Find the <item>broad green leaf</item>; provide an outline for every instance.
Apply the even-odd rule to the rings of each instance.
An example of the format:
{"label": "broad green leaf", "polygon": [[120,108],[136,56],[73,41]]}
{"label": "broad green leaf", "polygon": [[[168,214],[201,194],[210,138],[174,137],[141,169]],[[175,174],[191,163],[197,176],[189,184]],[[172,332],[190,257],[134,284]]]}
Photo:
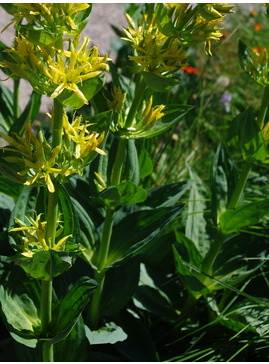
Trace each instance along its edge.
{"label": "broad green leaf", "polygon": [[38,45],[43,46],[53,46],[55,43],[62,35],[61,33],[55,33],[51,32],[44,28],[31,24],[26,24],[24,25],[17,25],[17,30],[26,38],[32,42]]}
{"label": "broad green leaf", "polygon": [[[58,193],[59,195],[59,200],[62,214],[63,224],[64,229],[62,234],[58,237],[58,241],[59,240],[63,237],[70,235],[72,235],[72,242],[77,245],[80,241],[80,230],[79,221],[77,216],[72,202],[70,196],[63,185],[59,185]],[[57,239],[56,242],[57,244]]]}
{"label": "broad green leaf", "polygon": [[190,190],[192,184],[188,182],[178,182],[176,183],[170,184],[162,186],[158,186],[152,189],[147,192],[147,198],[145,202],[140,205],[153,208],[166,207],[171,207],[175,205],[186,192]]}
{"label": "broad green leaf", "polygon": [[173,33],[174,28],[171,19],[172,18],[168,15],[166,7],[162,3],[158,4],[157,3],[155,15],[156,16],[156,20],[158,27],[162,33],[168,37],[171,37]]}
{"label": "broad green leaf", "polygon": [[230,130],[230,134],[229,138],[228,145],[233,146],[238,148],[242,154],[243,158],[249,160],[257,160],[263,162],[267,159],[267,149],[265,140],[263,134],[258,125],[253,112],[251,108],[248,108],[237,116],[234,119]]}
{"label": "broad green leaf", "polygon": [[[103,86],[105,81],[103,76],[99,76],[87,80],[82,83],[77,85],[80,90],[84,95],[88,101],[92,99],[97,92],[101,90]],[[78,109],[82,107],[85,103],[72,91],[65,89],[57,98],[57,100],[61,103],[66,106],[68,106],[74,109]]]}
{"label": "broad green leaf", "polygon": [[148,151],[144,147],[140,147],[142,148],[139,148],[138,158],[139,168],[139,178],[144,178],[150,175],[153,171],[153,164]]}
{"label": "broad green leaf", "polygon": [[59,302],[57,307],[53,311],[53,321],[51,327],[52,332],[51,339],[49,339],[50,343],[55,343],[65,339],[72,329],[77,322],[82,312],[88,303],[91,295],[97,286],[95,281],[86,277],[80,277],[75,284],[63,299]]}
{"label": "broad green leaf", "polygon": [[29,279],[22,270],[22,269],[5,257],[1,257],[0,264],[0,290],[1,314],[3,322],[14,339],[19,342],[30,347],[35,347],[37,343],[37,339],[40,333],[40,319],[37,305],[40,299],[39,289],[36,281]]}
{"label": "broad green leaf", "polygon": [[[158,275],[158,270],[154,271],[150,269],[143,264],[141,264],[141,268],[139,284],[135,292],[133,299],[134,304],[138,308],[148,312],[158,317],[166,322],[173,322],[178,320],[179,316],[179,312],[177,312],[177,308],[172,301],[170,295],[166,294],[165,288],[167,288],[168,282],[169,279],[164,275],[164,280],[162,275]],[[157,286],[156,281],[159,281]],[[173,287],[178,289],[179,287]]]}
{"label": "broad green leaf", "polygon": [[54,358],[55,362],[87,362],[87,350],[88,342],[86,338],[85,331],[85,326],[83,320],[82,315],[80,315],[77,322],[73,328],[68,336],[63,340],[55,344],[54,349],[55,347],[54,354],[55,352]]}
{"label": "broad green leaf", "polygon": [[131,298],[137,286],[139,280],[140,266],[140,261],[139,257],[136,257],[122,265],[118,267],[112,268],[107,271],[100,305],[100,312],[105,316],[113,316],[123,309],[128,302]]}
{"label": "broad green leaf", "polygon": [[258,223],[264,216],[268,214],[269,210],[269,198],[256,202],[243,204],[231,209],[229,209],[220,216],[220,225],[221,231],[225,234],[229,234],[238,231],[243,228]]}
{"label": "broad green leaf", "polygon": [[109,128],[112,118],[112,110],[107,110],[109,111],[101,112],[88,118],[85,118],[85,121],[89,121],[93,126],[93,130],[98,133],[107,132]]}
{"label": "broad green leaf", "polygon": [[269,311],[268,307],[264,307],[261,305],[256,304],[251,301],[245,299],[232,306],[232,308],[219,320],[223,325],[237,332],[243,330],[246,332],[251,331],[257,333],[261,336],[265,335],[269,330],[269,326],[268,322],[269,316]]}
{"label": "broad green leaf", "polygon": [[210,246],[209,238],[207,232],[207,223],[205,218],[204,213],[206,209],[206,204],[207,194],[206,189],[203,183],[197,174],[189,167],[189,171],[192,183],[192,185],[189,196],[187,216],[186,224],[185,229],[185,234],[188,238],[194,242],[198,250],[203,257],[205,256]]}
{"label": "broad green leaf", "polygon": [[15,204],[13,198],[1,192],[0,193],[0,229],[2,230],[6,225],[9,219],[9,216]]}
{"label": "broad green leaf", "polygon": [[129,137],[134,139],[145,138],[151,138],[163,133],[167,130],[181,121],[192,108],[191,106],[185,105],[168,105],[165,110],[165,114],[162,118],[158,119],[156,123],[154,124],[152,128],[149,129],[144,131],[130,132]]}
{"label": "broad green leaf", "polygon": [[53,277],[56,277],[66,271],[71,267],[72,263],[72,258],[75,253],[60,251],[49,250],[47,251],[41,251],[34,254],[33,258],[20,258],[20,266],[24,269],[27,274],[36,279],[49,280]]}
{"label": "broad green leaf", "polygon": [[85,325],[86,336],[88,339],[91,345],[102,344],[114,344],[120,341],[120,342],[126,340],[127,336],[127,334],[123,331],[121,327],[117,326],[114,322],[110,322],[105,324],[105,326],[100,328],[100,329],[92,331],[86,326]]}
{"label": "broad green leaf", "polygon": [[212,211],[214,220],[217,225],[219,217],[225,210],[234,190],[237,179],[237,171],[235,166],[232,160],[229,155],[225,145],[221,143],[219,145],[212,164],[210,177],[211,193],[212,193],[211,197]]}
{"label": "broad green leaf", "polygon": [[38,92],[33,91],[27,104],[24,110],[20,116],[12,126],[10,129],[11,132],[14,132],[20,135],[23,133],[25,123],[29,121],[29,120],[34,121],[39,111],[39,110],[41,103],[41,94],[37,93]]}
{"label": "broad green leaf", "polygon": [[182,206],[170,208],[160,208],[153,210],[145,210],[139,211],[129,214],[124,218],[115,226],[112,234],[110,250],[107,258],[106,265],[118,265],[127,258],[135,256],[143,251],[153,238],[157,236],[182,210]]}
{"label": "broad green leaf", "polygon": [[0,191],[11,197],[15,200],[17,200],[18,199],[23,188],[23,186],[7,178],[6,176],[0,175]]}
{"label": "broad green leaf", "polygon": [[170,90],[173,87],[179,84],[180,82],[181,81],[177,78],[173,77],[167,77],[169,78],[162,77],[150,72],[147,72],[143,71],[142,74],[144,81],[147,86],[155,91],[160,92],[166,92]]}
{"label": "broad green leaf", "polygon": [[113,209],[117,207],[132,204],[139,203],[145,201],[147,197],[147,193],[144,189],[129,181],[125,181],[127,182],[123,182],[116,186],[112,186],[105,189],[99,194],[98,199],[108,207]]}
{"label": "broad green leaf", "polygon": [[127,145],[125,149],[125,154],[122,171],[122,180],[125,181],[123,180],[131,181],[137,184],[138,184],[139,172],[139,168],[137,151],[135,143],[135,141],[131,139],[127,140]]}

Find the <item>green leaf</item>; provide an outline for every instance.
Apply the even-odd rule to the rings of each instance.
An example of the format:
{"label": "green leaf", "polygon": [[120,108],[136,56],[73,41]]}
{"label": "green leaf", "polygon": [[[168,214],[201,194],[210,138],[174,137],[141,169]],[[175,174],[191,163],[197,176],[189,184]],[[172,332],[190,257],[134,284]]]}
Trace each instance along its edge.
{"label": "green leaf", "polygon": [[256,202],[243,204],[236,207],[228,210],[220,216],[220,227],[223,234],[229,234],[238,231],[243,228],[255,224],[266,215],[268,214],[269,210],[269,198]]}
{"label": "green leaf", "polygon": [[168,37],[172,37],[174,28],[165,6],[163,5],[165,4],[157,4],[155,13],[157,25],[158,25],[158,29],[160,30],[162,34],[166,35]]}
{"label": "green leaf", "polygon": [[253,112],[251,108],[248,109],[239,114],[233,121],[230,131],[228,145],[235,147],[239,149],[244,159],[252,160],[256,160],[264,162],[267,157],[267,149],[265,140],[263,134],[258,125]]}
{"label": "green leaf", "polygon": [[[101,90],[104,85],[105,80],[103,76],[99,76],[87,80],[85,81],[81,84],[77,84],[78,87],[88,101],[92,99],[97,92]],[[78,109],[82,107],[84,105],[84,101],[82,100],[72,91],[65,89],[57,98],[57,100],[61,103],[66,106],[68,106],[74,109]]]}
{"label": "green leaf", "polygon": [[135,257],[121,266],[112,268],[107,271],[100,306],[100,310],[103,316],[113,316],[123,309],[128,302],[131,298],[137,286],[139,280],[140,268],[140,261],[139,257]]}
{"label": "green leaf", "polygon": [[115,344],[115,343],[124,341],[127,337],[127,334],[123,331],[121,327],[117,326],[114,322],[110,322],[105,324],[105,326],[97,330],[93,331],[92,331],[86,326],[85,325],[86,335],[91,345],[102,344]]}
{"label": "green leaf", "polygon": [[30,347],[35,347],[37,343],[37,339],[40,332],[40,320],[37,305],[40,299],[38,289],[38,285],[32,280],[24,274],[20,267],[12,263],[5,257],[1,257],[0,266],[0,290],[1,312],[2,319],[11,335],[15,340]]}
{"label": "green leaf", "polygon": [[105,189],[99,194],[98,199],[102,202],[108,207],[113,209],[117,207],[132,204],[139,203],[145,201],[147,197],[147,192],[142,188],[138,186],[132,182],[127,181],[123,182],[116,186],[112,186]]}
{"label": "green leaf", "polygon": [[55,243],[63,237],[70,235],[72,235],[72,242],[77,245],[80,241],[80,230],[79,221],[77,216],[72,202],[70,196],[63,185],[59,185],[58,188],[59,199],[62,215],[63,213],[64,228],[63,232],[58,238]]}
{"label": "green leaf", "polygon": [[197,174],[189,167],[189,171],[192,183],[192,186],[190,192],[188,204],[188,214],[185,227],[185,234],[188,238],[194,242],[198,250],[203,257],[206,255],[208,250],[210,246],[210,241],[207,232],[207,223],[204,214],[206,207],[207,192],[205,187],[203,183]]}
{"label": "green leaf", "polygon": [[229,155],[227,150],[224,144],[220,143],[216,152],[211,169],[210,179],[211,191],[211,200],[213,217],[216,224],[218,223],[219,217],[226,209],[235,187],[237,180],[237,171],[235,166],[232,160]]}
{"label": "green leaf", "polygon": [[125,154],[122,171],[122,180],[132,181],[133,182],[137,184],[138,184],[139,172],[139,168],[137,151],[135,143],[135,141],[131,139],[127,140],[127,145],[125,149]]}
{"label": "green leaf", "polygon": [[74,326],[77,322],[82,312],[88,303],[91,295],[97,286],[95,281],[86,277],[80,277],[72,288],[67,294],[64,299],[59,302],[57,307],[53,311],[53,321],[51,327],[52,334],[52,338],[48,340],[51,344],[61,341],[66,338]]}
{"label": "green leaf", "polygon": [[139,178],[144,178],[150,175],[153,171],[153,164],[148,151],[143,147],[142,146],[139,150],[138,156],[139,170]]}
{"label": "green leaf", "polygon": [[142,74],[144,81],[147,86],[155,91],[160,92],[166,92],[170,90],[172,88],[180,83],[180,81],[178,78],[172,77],[167,78],[159,76],[153,73],[143,71]]}
{"label": "green leaf", "polygon": [[111,123],[112,117],[112,110],[107,110],[109,111],[101,112],[88,118],[85,118],[85,121],[89,121],[92,125],[93,123],[93,130],[98,133],[107,132]]}
{"label": "green leaf", "polygon": [[153,238],[157,236],[182,210],[182,206],[170,208],[160,208],[153,210],[145,210],[139,211],[129,214],[124,218],[115,226],[112,234],[110,250],[107,258],[106,265],[119,265],[127,258],[135,256],[143,251]]}
{"label": "green leaf", "polygon": [[25,38],[38,45],[43,46],[50,46],[54,45],[57,40],[62,36],[62,34],[56,33],[51,32],[44,28],[31,24],[28,24],[24,25],[17,25],[17,31],[19,31]]}
{"label": "green leaf", "polygon": [[147,198],[145,202],[140,205],[153,208],[166,207],[171,207],[175,205],[186,192],[190,190],[192,184],[188,181],[189,182],[179,182],[162,186],[158,186],[152,189],[147,192]]}
{"label": "green leaf", "polygon": [[72,257],[75,253],[50,250],[46,251],[41,251],[34,254],[33,258],[20,258],[20,266],[24,269],[27,274],[36,279],[49,280],[53,277],[57,277],[58,276],[69,269],[72,265]]}
{"label": "green leaf", "polygon": [[192,108],[191,106],[185,105],[176,105],[170,104],[172,105],[167,105],[165,109],[165,114],[162,118],[158,119],[156,123],[154,124],[152,128],[143,131],[131,132],[129,136],[134,139],[143,138],[150,138],[154,137],[163,133],[167,130],[181,121]]}
{"label": "green leaf", "polygon": [[221,316],[220,322],[225,326],[237,332],[244,330],[246,332],[251,331],[257,333],[262,336],[268,333],[269,327],[268,321],[269,317],[269,311],[268,307],[264,307],[261,305],[257,305],[249,300],[245,299],[240,302],[232,306],[232,308],[225,314],[223,318]]}
{"label": "green leaf", "polygon": [[73,328],[68,336],[63,340],[55,344],[54,349],[55,347],[55,354],[54,358],[55,362],[67,362],[65,361],[74,362],[87,362],[87,350],[88,342],[86,338],[85,331],[85,326],[83,320],[82,315],[80,315],[77,322]]}
{"label": "green leaf", "polygon": [[17,200],[18,199],[23,188],[23,186],[11,180],[4,176],[0,175],[0,191],[5,194],[11,197],[15,200]]}

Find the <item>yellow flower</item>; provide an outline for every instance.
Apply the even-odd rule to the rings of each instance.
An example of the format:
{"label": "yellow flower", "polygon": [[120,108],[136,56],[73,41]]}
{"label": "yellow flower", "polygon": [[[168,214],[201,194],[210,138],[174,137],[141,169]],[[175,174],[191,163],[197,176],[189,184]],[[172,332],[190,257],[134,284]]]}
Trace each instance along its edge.
{"label": "yellow flower", "polygon": [[[64,250],[64,243],[73,235],[69,235],[62,238],[51,248],[51,242],[46,240],[46,233],[47,221],[41,221],[42,214],[38,214],[35,220],[30,216],[26,217],[29,225],[27,225],[23,222],[17,218],[15,218],[15,222],[18,226],[18,227],[11,229],[10,232],[23,232],[19,237],[23,244],[16,247],[23,252],[20,253],[24,256],[31,258],[36,252],[43,251],[48,251],[49,249],[56,250]],[[60,235],[64,228],[58,224],[62,221],[60,221],[60,213],[57,220],[57,228],[59,225],[59,228],[56,232],[56,237]]]}
{"label": "yellow flower", "polygon": [[75,117],[71,123],[69,123],[66,113],[64,113],[63,124],[63,129],[64,139],[66,142],[68,150],[70,149],[71,141],[73,141],[74,145],[74,151],[73,156],[77,159],[87,159],[88,155],[93,151],[106,156],[106,153],[97,147],[102,143],[104,137],[104,133],[100,135],[96,132],[92,132],[87,129],[93,124],[88,123],[82,124],[82,116]]}
{"label": "yellow flower", "polygon": [[153,97],[151,96],[147,104],[144,102],[143,106],[143,110],[141,116],[141,120],[135,126],[135,128],[139,131],[144,131],[149,129],[152,128],[158,119],[165,115],[162,111],[164,110],[165,106],[163,105],[152,107]]}
{"label": "yellow flower", "polygon": [[85,37],[79,50],[76,50],[72,41],[70,46],[71,50],[68,51],[64,50],[59,50],[57,54],[56,61],[50,56],[48,58],[48,65],[46,70],[44,70],[46,76],[50,79],[51,83],[57,85],[56,88],[50,96],[52,99],[58,96],[66,89],[72,91],[87,105],[88,101],[81,90],[79,88],[77,84],[82,85],[83,81],[93,78],[101,74],[104,70],[108,71],[108,66],[106,63],[109,59],[106,53],[105,57],[100,57],[98,53],[98,47],[95,46],[87,50],[86,47],[91,42],[90,38]]}
{"label": "yellow flower", "polygon": [[14,18],[3,30],[7,29],[10,25],[14,23],[20,25],[24,18],[29,24],[33,24],[38,25],[43,28],[49,28],[50,31],[57,32],[61,32],[63,31],[67,34],[73,34],[78,28],[77,24],[78,22],[77,17],[79,12],[87,9],[90,5],[86,3],[13,3],[13,7],[10,12],[13,14]]}
{"label": "yellow flower", "polygon": [[0,148],[9,151],[14,152],[18,155],[3,157],[3,159],[11,163],[21,163],[25,165],[25,168],[21,171],[17,173],[20,175],[29,177],[24,184],[27,185],[31,185],[37,182],[46,183],[48,190],[52,193],[56,191],[52,180],[59,175],[69,176],[77,171],[73,168],[59,168],[57,162],[57,158],[61,149],[60,145],[53,149],[50,146],[46,141],[42,142],[39,141],[31,130],[31,125],[30,121],[26,125],[26,133],[25,138],[21,138],[14,132],[12,138],[3,134],[0,135],[9,143],[9,147]]}
{"label": "yellow flower", "polygon": [[267,49],[265,48],[260,48],[254,47],[253,49],[252,47],[252,52],[249,52],[250,60],[251,61],[246,64],[245,65],[245,70],[251,74],[254,80],[261,84],[265,86],[269,83],[269,53]]}
{"label": "yellow flower", "polygon": [[143,16],[140,23],[140,25],[137,30],[134,23],[129,14],[126,14],[127,19],[130,26],[128,29],[123,29],[126,35],[124,39],[131,42],[135,52],[135,56],[128,56],[131,60],[138,63],[139,67],[137,72],[146,71],[154,73],[160,76],[164,76],[179,70],[182,66],[186,66],[186,56],[184,51],[181,47],[180,49],[178,41],[174,38],[170,39],[159,31],[156,22],[154,13],[151,19],[145,14]]}

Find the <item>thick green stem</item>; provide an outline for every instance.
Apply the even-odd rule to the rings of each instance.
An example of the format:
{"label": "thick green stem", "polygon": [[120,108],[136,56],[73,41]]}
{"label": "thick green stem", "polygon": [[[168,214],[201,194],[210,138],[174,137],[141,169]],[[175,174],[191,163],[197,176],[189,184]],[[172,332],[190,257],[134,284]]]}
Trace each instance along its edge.
{"label": "thick green stem", "polygon": [[14,81],[13,102],[13,106],[14,116],[13,114],[14,123],[16,122],[19,117],[19,86],[20,80],[19,78],[15,78]]}
{"label": "thick green stem", "polygon": [[[243,191],[252,167],[252,161],[246,160],[243,165],[241,173],[232,195],[231,199],[229,202],[227,209],[230,209],[236,207]],[[207,255],[204,260],[203,266],[202,267],[202,271],[208,274],[212,274],[212,267],[225,239],[226,235],[219,230],[216,236],[215,240],[210,249]],[[264,90],[261,105],[258,116],[257,121],[258,124],[261,129],[263,128],[264,122],[268,107],[269,99],[269,86],[265,86]],[[209,278],[205,277],[202,282],[204,282]]]}
{"label": "thick green stem", "polygon": [[[52,296],[53,282],[52,278],[48,281],[42,281],[41,286],[41,320],[42,334],[45,338],[48,333],[50,323],[52,319]],[[54,246],[55,242],[55,238],[57,226],[58,208],[58,188],[55,184],[55,193],[48,192],[47,222],[46,231],[46,240],[48,244],[50,249]],[[63,106],[56,100],[54,100],[54,116],[53,120],[52,141],[52,147],[54,148],[60,144],[62,140],[63,114]],[[43,345],[42,356],[43,354],[43,361],[53,362],[53,345],[45,342]]]}
{"label": "thick green stem", "polygon": [[[106,265],[110,244],[114,219],[114,210],[107,208],[102,237],[97,260],[97,265],[98,271],[95,272],[95,279],[99,285],[93,294],[87,318],[88,325],[93,329],[97,329],[100,315],[100,304],[105,278],[106,270],[104,269]],[[118,144],[117,151],[111,177],[111,185],[114,186],[120,184],[123,161],[128,140],[124,139],[120,139]],[[142,101],[146,86],[142,78],[140,78],[136,86],[135,97],[126,120],[125,127],[131,127],[136,113]]]}
{"label": "thick green stem", "polygon": [[146,85],[143,79],[139,77],[135,93],[135,97],[133,101],[132,105],[129,111],[125,124],[126,128],[131,127],[135,116],[138,109],[144,96],[145,88],[146,90]]}

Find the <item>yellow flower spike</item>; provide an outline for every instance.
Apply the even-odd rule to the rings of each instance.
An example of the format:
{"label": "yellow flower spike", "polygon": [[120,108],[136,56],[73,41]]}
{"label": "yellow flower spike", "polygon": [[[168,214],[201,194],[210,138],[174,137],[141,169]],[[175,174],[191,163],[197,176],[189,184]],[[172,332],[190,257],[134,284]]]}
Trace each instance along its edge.
{"label": "yellow flower spike", "polygon": [[126,97],[127,92],[123,93],[122,92],[120,87],[118,87],[114,86],[112,94],[113,100],[111,101],[107,99],[107,104],[109,108],[109,109],[113,109],[115,112],[119,112],[122,108],[124,104]]}

